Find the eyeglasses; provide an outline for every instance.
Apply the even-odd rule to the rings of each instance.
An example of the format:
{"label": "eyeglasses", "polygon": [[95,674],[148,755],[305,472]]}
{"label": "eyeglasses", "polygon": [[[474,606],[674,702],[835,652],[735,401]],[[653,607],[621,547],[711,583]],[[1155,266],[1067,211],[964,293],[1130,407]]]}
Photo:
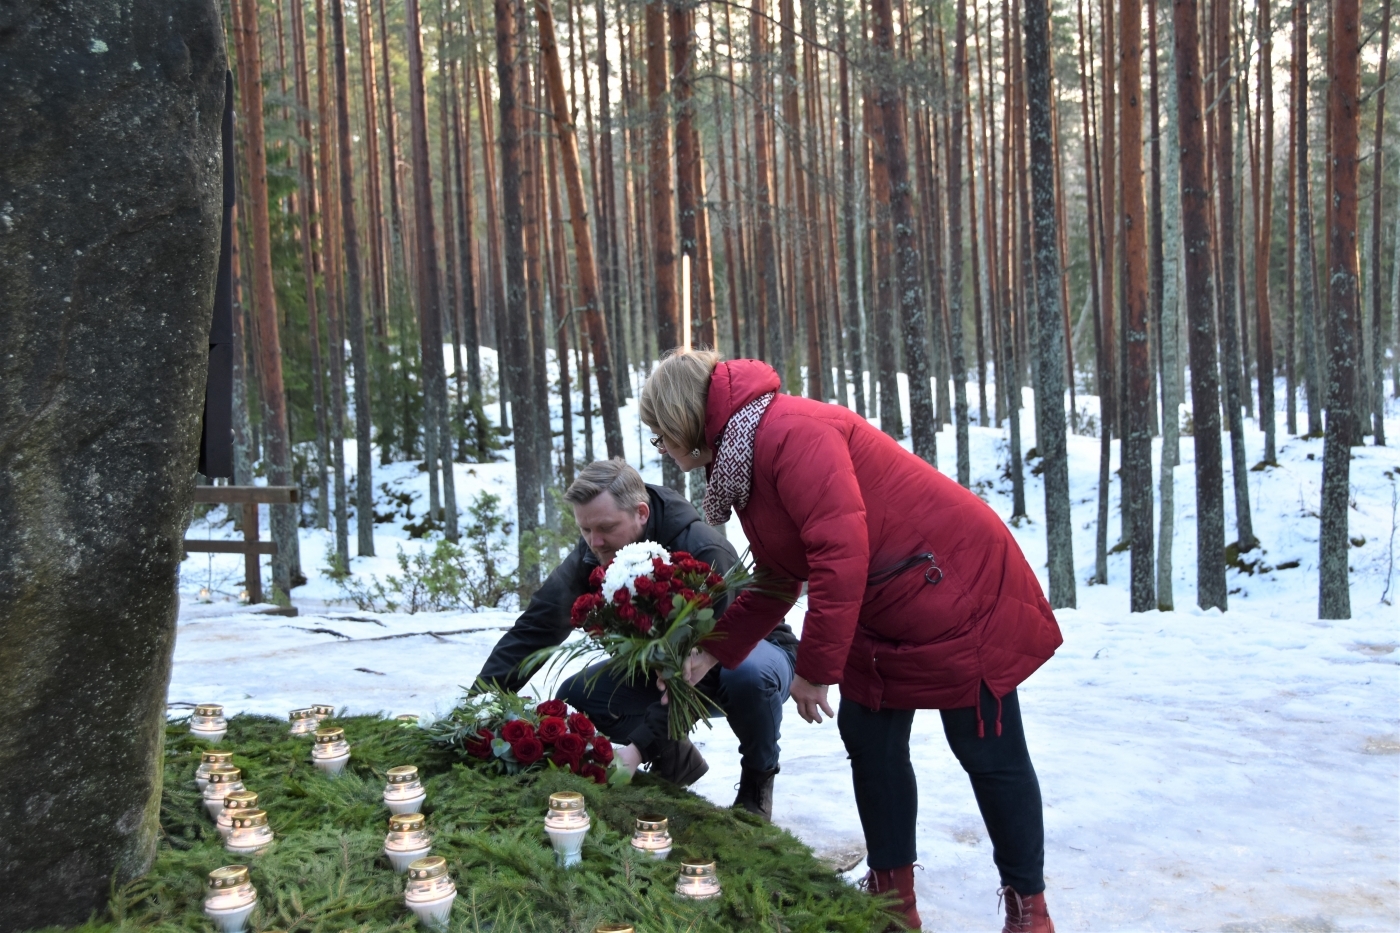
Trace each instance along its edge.
{"label": "eyeglasses", "polygon": [[665,452],[665,446],[663,438],[659,435],[653,435],[649,438],[649,442],[653,448],[659,452]]}

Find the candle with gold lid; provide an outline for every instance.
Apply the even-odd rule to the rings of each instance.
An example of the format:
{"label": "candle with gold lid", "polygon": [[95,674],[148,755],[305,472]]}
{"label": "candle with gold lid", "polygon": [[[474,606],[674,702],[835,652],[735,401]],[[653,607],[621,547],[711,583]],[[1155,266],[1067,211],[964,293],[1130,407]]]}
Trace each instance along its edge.
{"label": "candle with gold lid", "polygon": [[334,706],[329,704],[313,704],[311,708],[318,722],[334,716],[336,710]]}
{"label": "candle with gold lid", "polygon": [[204,803],[211,819],[217,820],[219,813],[223,808],[223,801],[228,793],[245,790],[241,777],[241,769],[231,765],[216,765],[209,771],[209,782],[202,793]]}
{"label": "candle with gold lid", "polygon": [[189,722],[189,731],[194,737],[217,744],[227,733],[227,722],[224,716],[223,705],[210,703],[197,704]]}
{"label": "candle with gold lid", "polygon": [[677,895],[687,899],[705,901],[717,899],[722,894],[714,861],[682,861],[681,867],[675,889]]}
{"label": "candle with gold lid", "polygon": [[227,839],[233,828],[232,817],[236,811],[256,809],[258,805],[258,795],[254,792],[246,790],[227,793],[223,800],[223,808],[217,816],[216,826],[221,836]]}
{"label": "candle with gold lid", "polygon": [[384,801],[393,814],[403,814],[417,812],[421,807],[426,795],[423,787],[419,779],[417,766],[404,765],[390,768],[387,773],[387,782],[383,796]]}
{"label": "candle with gold lid", "polygon": [[209,782],[208,775],[211,768],[217,765],[226,765],[232,763],[232,752],[224,751],[205,750],[201,754],[201,761],[195,773],[195,780],[199,790],[203,791]]}
{"label": "candle with gold lid", "polygon": [[439,856],[428,856],[412,862],[408,869],[408,882],[405,893],[405,903],[423,924],[431,929],[439,930],[445,928],[457,893],[455,885],[447,872],[446,860]]}
{"label": "candle with gold lid", "polygon": [[426,819],[422,813],[409,813],[392,815],[389,822],[389,831],[385,839],[384,851],[397,873],[405,873],[411,863],[428,855],[431,847],[431,838],[426,829]]}
{"label": "candle with gold lid", "polygon": [[340,774],[350,756],[350,747],[344,737],[344,730],[339,727],[317,729],[311,753],[313,763],[329,777],[334,777]]}
{"label": "candle with gold lid", "polygon": [[634,848],[657,859],[665,859],[672,850],[672,839],[669,833],[667,817],[651,814],[637,817],[631,844]]}
{"label": "candle with gold lid", "polygon": [[420,716],[415,713],[400,714],[395,717],[395,721],[403,727],[412,727],[420,725]]}
{"label": "candle with gold lid", "polygon": [[320,721],[312,707],[292,710],[289,714],[290,728],[290,736],[309,736],[314,734],[318,727]]}
{"label": "candle with gold lid", "polygon": [[207,891],[203,906],[204,913],[216,924],[223,933],[241,933],[247,928],[247,920],[257,903],[257,893],[250,880],[247,866],[235,865],[218,868],[209,873]]}
{"label": "candle with gold lid", "polygon": [[272,843],[274,835],[268,823],[268,817],[264,810],[254,808],[235,810],[231,818],[232,830],[225,842],[226,851],[238,855],[254,855],[260,853]]}
{"label": "candle with gold lid", "polygon": [[635,933],[634,926],[629,924],[615,924],[609,923],[599,925],[595,927],[594,933]]}
{"label": "candle with gold lid", "polygon": [[552,793],[549,798],[549,809],[544,821],[546,832],[556,853],[556,859],[560,867],[570,867],[581,862],[581,847],[592,823],[586,811],[583,794],[573,791]]}

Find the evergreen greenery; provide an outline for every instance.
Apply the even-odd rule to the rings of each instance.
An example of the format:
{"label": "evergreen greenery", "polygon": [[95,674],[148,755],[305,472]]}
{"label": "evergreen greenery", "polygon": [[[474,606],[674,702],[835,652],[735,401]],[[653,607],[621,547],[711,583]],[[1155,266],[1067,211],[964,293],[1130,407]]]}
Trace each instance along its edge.
{"label": "evergreen greenery", "polygon": [[[413,931],[418,924],[403,902],[404,876],[396,875],[381,852],[389,814],[381,799],[388,767],[416,763],[427,790],[425,809],[436,855],[445,856],[459,893],[449,928],[456,933],[589,933],[601,922],[628,922],[644,933],[700,933],[739,930],[867,933],[883,929],[889,918],[876,900],[846,884],[791,835],[742,812],[717,808],[702,798],[642,775],[630,785],[605,787],[561,771],[493,776],[463,764],[454,752],[432,746],[426,729],[373,717],[337,718],[352,746],[352,758],[340,778],[326,779],[310,762],[310,740],[290,738],[285,721],[241,715],[232,719],[221,748],[231,749],[247,788],[257,792],[278,839],[268,851],[250,858],[227,854],[192,779],[204,744],[190,737],[182,721],[167,727],[160,849],[150,874],[115,891],[109,914],[76,928],[81,933],[186,933],[215,929],[201,912],[207,872],[224,864],[247,863],[260,898],[249,930],[283,929],[291,933]],[[564,789],[582,791],[593,822],[580,867],[558,869],[542,826],[549,793]],[[679,862],[685,856],[715,859],[724,891],[721,903],[705,905],[679,900],[673,893]],[[629,843],[634,817],[651,812],[668,815],[676,849],[664,862],[638,855]]]}

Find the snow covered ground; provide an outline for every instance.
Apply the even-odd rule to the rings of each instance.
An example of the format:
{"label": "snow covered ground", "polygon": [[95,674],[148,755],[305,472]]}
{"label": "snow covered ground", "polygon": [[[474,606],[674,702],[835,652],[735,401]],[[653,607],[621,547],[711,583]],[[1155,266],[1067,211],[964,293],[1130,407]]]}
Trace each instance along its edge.
{"label": "snow covered ground", "polygon": [[[1048,904],[1060,930],[1400,930],[1400,614],[1394,607],[1398,448],[1358,448],[1352,462],[1352,613],[1348,622],[1317,621],[1317,543],[1322,441],[1288,438],[1279,417],[1279,466],[1249,474],[1254,528],[1263,545],[1252,573],[1231,569],[1229,612],[1196,610],[1192,440],[1184,436],[1176,480],[1175,612],[1128,613],[1128,554],[1110,555],[1108,586],[1087,586],[1094,562],[1098,440],[1069,438],[1079,608],[1058,612],[1066,644],[1020,691],[1027,731],[1046,804]],[[334,539],[326,531],[302,530],[302,563],[310,582],[293,593],[298,617],[259,614],[235,602],[242,575],[239,556],[195,554],[181,566],[182,607],[170,695],[172,714],[195,702],[222,702],[229,709],[283,716],[293,707],[327,701],[357,712],[432,713],[449,709],[515,615],[510,611],[380,614],[358,611],[322,571]],[[937,712],[925,711],[915,719],[914,756],[920,779],[918,894],[927,930],[998,929],[995,867],[971,791],[943,738]],[[774,819],[822,853],[834,854],[863,845],[836,724],[807,725],[788,707]],[[975,427],[971,431],[973,486],[1005,518],[1011,511],[1005,430]],[[727,806],[738,778],[736,742],[723,720],[697,735],[712,769],[693,789]],[[513,466],[505,462],[456,466],[457,495],[464,507],[479,490],[493,492],[513,509]],[[395,547],[412,552],[430,542],[408,538],[401,521],[376,526],[376,556],[351,562],[360,578],[396,572]],[[1028,521],[1013,529],[1033,567],[1044,568],[1043,489],[1027,472]],[[412,463],[377,470],[374,484],[420,495],[413,512],[422,513],[427,479]],[[623,415],[628,457],[656,482],[660,466],[638,431],[634,403]],[[232,537],[217,511],[190,528],[189,536]],[[938,435],[941,464],[952,472],[956,442],[950,428]],[[1251,465],[1262,459],[1262,436],[1251,421],[1246,441]],[[1234,540],[1234,511],[1226,463],[1227,540]],[[1110,544],[1118,542],[1118,486],[1115,474]],[[1400,439],[1400,408],[1392,408],[1386,434]],[[1024,448],[1033,447],[1031,419],[1023,417]],[[737,521],[727,531],[743,547]],[[801,602],[790,618],[800,628]]]}

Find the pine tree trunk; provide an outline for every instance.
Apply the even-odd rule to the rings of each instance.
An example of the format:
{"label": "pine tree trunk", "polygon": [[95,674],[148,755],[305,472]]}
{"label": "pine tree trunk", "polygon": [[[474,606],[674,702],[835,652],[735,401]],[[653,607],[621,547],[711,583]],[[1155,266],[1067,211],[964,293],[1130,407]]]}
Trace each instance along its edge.
{"label": "pine tree trunk", "polygon": [[1039,326],[1036,350],[1040,359],[1035,393],[1043,398],[1035,439],[1044,465],[1047,562],[1050,604],[1055,608],[1074,607],[1077,603],[1069,493],[1067,445],[1064,412],[1063,318],[1060,308],[1060,279],[1051,123],[1051,56],[1048,0],[1025,0],[1024,25],[1025,70],[1033,233],[1035,248],[1035,290]]}
{"label": "pine tree trunk", "polygon": [[[239,23],[242,41],[236,44],[244,89],[245,156],[249,180],[248,193],[251,210],[248,220],[252,233],[258,369],[269,482],[274,485],[292,485],[293,479],[283,376],[278,313],[275,298],[271,249],[269,201],[263,107],[261,51],[256,0],[235,0],[241,4]],[[270,506],[271,533],[279,549],[273,560],[273,585],[283,599],[288,598],[292,587],[304,581],[300,569],[296,506]]]}
{"label": "pine tree trunk", "polygon": [[[1164,150],[1169,156],[1161,162],[1163,248],[1161,344],[1163,435],[1160,481],[1161,511],[1157,555],[1157,607],[1163,611],[1174,610],[1172,553],[1174,534],[1174,467],[1180,463],[1180,426],[1179,407],[1184,397],[1180,376],[1180,346],[1181,212],[1179,119],[1175,68],[1168,67],[1164,71],[1160,95],[1165,111],[1165,120],[1160,129]],[[1166,21],[1168,38],[1174,33],[1170,17]]]}
{"label": "pine tree trunk", "polygon": [[1358,255],[1356,247],[1358,205],[1359,143],[1359,0],[1332,0],[1331,46],[1328,96],[1331,174],[1327,200],[1327,224],[1329,243],[1328,383],[1319,546],[1319,619],[1350,619],[1348,512],[1350,492],[1350,446],[1360,441],[1360,425],[1356,423],[1353,400],[1357,362],[1356,353]]}
{"label": "pine tree trunk", "polygon": [[927,331],[912,190],[905,136],[905,122],[901,97],[894,73],[898,61],[893,46],[893,18],[890,0],[870,0],[875,46],[884,60],[881,78],[876,91],[883,123],[882,140],[889,179],[891,220],[894,228],[894,260],[893,279],[898,288],[911,407],[910,416],[913,452],[932,466],[937,466],[937,424],[933,406],[927,350]]}
{"label": "pine tree trunk", "polygon": [[1180,179],[1187,310],[1188,314],[1197,510],[1197,601],[1200,608],[1228,609],[1224,551],[1223,454],[1221,446],[1220,411],[1211,265],[1210,196],[1206,168],[1205,115],[1196,0],[1176,0],[1174,8],[1175,68],[1179,122]]}
{"label": "pine tree trunk", "polygon": [[[316,434],[318,483],[316,509],[316,528],[329,529],[330,469],[330,453],[326,415],[326,405],[316,278],[320,270],[320,255],[313,241],[312,218],[318,214],[311,131],[308,69],[303,6],[298,2],[291,4],[296,101],[300,112],[297,120],[298,132],[305,141],[299,160],[301,207],[298,218],[302,261],[305,283]],[[348,555],[339,555],[345,562],[348,567]]]}
{"label": "pine tree trunk", "polygon": [[500,215],[504,221],[505,355],[502,371],[509,369],[509,382],[515,389],[515,463],[521,591],[522,598],[528,598],[538,585],[539,570],[538,557],[527,544],[539,527],[540,474],[533,447],[535,431],[531,404],[521,402],[529,397],[530,365],[523,232],[521,121],[516,60],[517,27],[514,0],[494,0],[500,125],[502,203]]}
{"label": "pine tree trunk", "polygon": [[[518,61],[524,159],[522,170],[523,233],[530,336],[530,380],[526,395],[535,408],[533,443],[538,464],[546,527],[557,528],[557,502],[548,490],[554,483],[552,416],[548,395],[547,339],[545,326],[544,267],[542,257],[547,251],[548,228],[544,216],[545,204],[541,150],[540,103],[531,68],[533,53]],[[528,34],[528,7],[520,0],[517,9],[517,20],[526,39],[525,49],[532,53],[534,44]]]}
{"label": "pine tree trunk", "polygon": [[[1383,137],[1390,28],[1391,0],[1383,0],[1381,19],[1380,63],[1377,77],[1376,108],[1373,149],[1373,165],[1370,267],[1369,281],[1371,294],[1371,372],[1359,382],[1366,387],[1367,406],[1372,416],[1374,442],[1378,447],[1386,444],[1384,421],[1385,408],[1381,293],[1383,280],[1381,262]],[[1391,351],[1400,357],[1400,345]]]}
{"label": "pine tree trunk", "polygon": [[1311,163],[1309,156],[1307,49],[1308,35],[1307,0],[1295,0],[1293,35],[1295,45],[1294,78],[1297,97],[1294,118],[1296,128],[1297,164],[1297,257],[1296,261],[1301,309],[1301,341],[1304,352],[1304,379],[1308,418],[1307,436],[1320,437],[1323,431],[1319,349],[1316,342],[1318,307],[1314,270],[1316,261],[1314,251],[1310,180]]}
{"label": "pine tree trunk", "polygon": [[[341,227],[344,240],[346,271],[345,323],[348,329],[354,378],[355,428],[357,447],[357,481],[356,485],[357,549],[360,556],[374,556],[373,524],[374,506],[372,480],[370,391],[362,298],[362,288],[357,225],[354,208],[352,155],[348,101],[349,93],[342,0],[331,0],[335,51],[337,133],[338,137],[340,178]],[[449,522],[449,535],[455,539],[455,522]]]}
{"label": "pine tree trunk", "polygon": [[[367,229],[371,256],[369,305],[377,348],[381,355],[386,351],[387,321],[386,315],[387,299],[386,255],[383,233],[384,212],[381,186],[376,85],[372,31],[372,17],[368,3],[361,2],[356,9],[359,36],[363,111],[362,116],[365,136],[366,166],[365,186],[367,195],[368,219]],[[300,0],[292,0],[295,6]]]}
{"label": "pine tree trunk", "polygon": [[752,60],[750,71],[753,100],[753,126],[752,149],[755,159],[753,174],[757,217],[755,251],[755,267],[759,279],[755,292],[758,302],[756,323],[759,341],[758,354],[781,373],[785,367],[786,353],[783,345],[777,245],[773,216],[771,149],[769,144],[767,54],[766,0],[754,0],[750,20],[750,53]]}
{"label": "pine tree trunk", "polygon": [[1130,530],[1131,536],[1130,607],[1134,613],[1156,609],[1153,545],[1153,510],[1151,457],[1152,435],[1150,419],[1152,373],[1148,345],[1147,217],[1142,174],[1142,85],[1141,4],[1128,1],[1121,6],[1121,61],[1122,67],[1121,150],[1122,214],[1125,258],[1124,317],[1127,360],[1126,413],[1122,450],[1122,490],[1127,509],[1131,512]]}
{"label": "pine tree trunk", "polygon": [[1261,153],[1260,157],[1262,178],[1257,221],[1258,231],[1255,255],[1255,288],[1256,298],[1259,398],[1259,421],[1264,432],[1265,451],[1263,460],[1267,465],[1276,463],[1276,423],[1274,389],[1274,341],[1272,329],[1272,309],[1269,289],[1270,257],[1273,233],[1273,133],[1272,37],[1273,27],[1269,0],[1260,0],[1259,15],[1260,47]]}
{"label": "pine tree trunk", "polygon": [[546,0],[537,0],[535,10],[540,32],[540,42],[545,81],[560,145],[561,166],[569,205],[569,217],[573,239],[583,321],[588,333],[599,385],[599,403],[603,411],[604,428],[608,457],[624,457],[617,398],[613,393],[613,385],[610,336],[601,309],[600,292],[587,213],[575,128],[571,120],[555,38],[553,17]]}
{"label": "pine tree trunk", "polygon": [[881,428],[893,437],[902,438],[905,433],[899,396],[894,335],[896,331],[894,304],[895,281],[893,235],[890,219],[890,186],[882,111],[871,87],[865,87],[863,115],[870,151],[868,184],[874,241],[871,262],[875,298],[873,314],[877,336],[874,351],[878,368],[877,400]]}
{"label": "pine tree trunk", "polygon": [[843,259],[847,330],[848,364],[851,375],[849,405],[863,418],[867,413],[859,307],[860,302],[857,266],[859,262],[858,242],[856,237],[855,168],[849,65],[847,53],[846,11],[844,3],[837,4],[839,111],[841,150],[841,204]]}
{"label": "pine tree trunk", "polygon": [[962,173],[963,109],[961,96],[967,83],[967,0],[958,0],[952,91],[947,97],[951,123],[948,139],[948,244],[949,266],[948,282],[951,367],[952,372],[957,455],[957,480],[964,487],[970,486],[970,463],[966,365],[963,344],[963,232],[962,211],[963,181]]}
{"label": "pine tree trunk", "polygon": [[1236,305],[1237,286],[1236,213],[1234,188],[1235,168],[1232,115],[1234,74],[1230,42],[1230,5],[1228,0],[1214,0],[1214,33],[1216,44],[1215,77],[1220,90],[1214,101],[1218,131],[1216,135],[1216,183],[1219,194],[1218,222],[1220,230],[1219,247],[1221,278],[1218,294],[1220,319],[1222,324],[1222,366],[1229,433],[1237,532],[1236,547],[1240,553],[1248,552],[1259,544],[1252,531],[1252,520],[1248,486],[1248,467],[1244,444],[1241,386],[1241,355],[1238,332],[1240,317]]}

